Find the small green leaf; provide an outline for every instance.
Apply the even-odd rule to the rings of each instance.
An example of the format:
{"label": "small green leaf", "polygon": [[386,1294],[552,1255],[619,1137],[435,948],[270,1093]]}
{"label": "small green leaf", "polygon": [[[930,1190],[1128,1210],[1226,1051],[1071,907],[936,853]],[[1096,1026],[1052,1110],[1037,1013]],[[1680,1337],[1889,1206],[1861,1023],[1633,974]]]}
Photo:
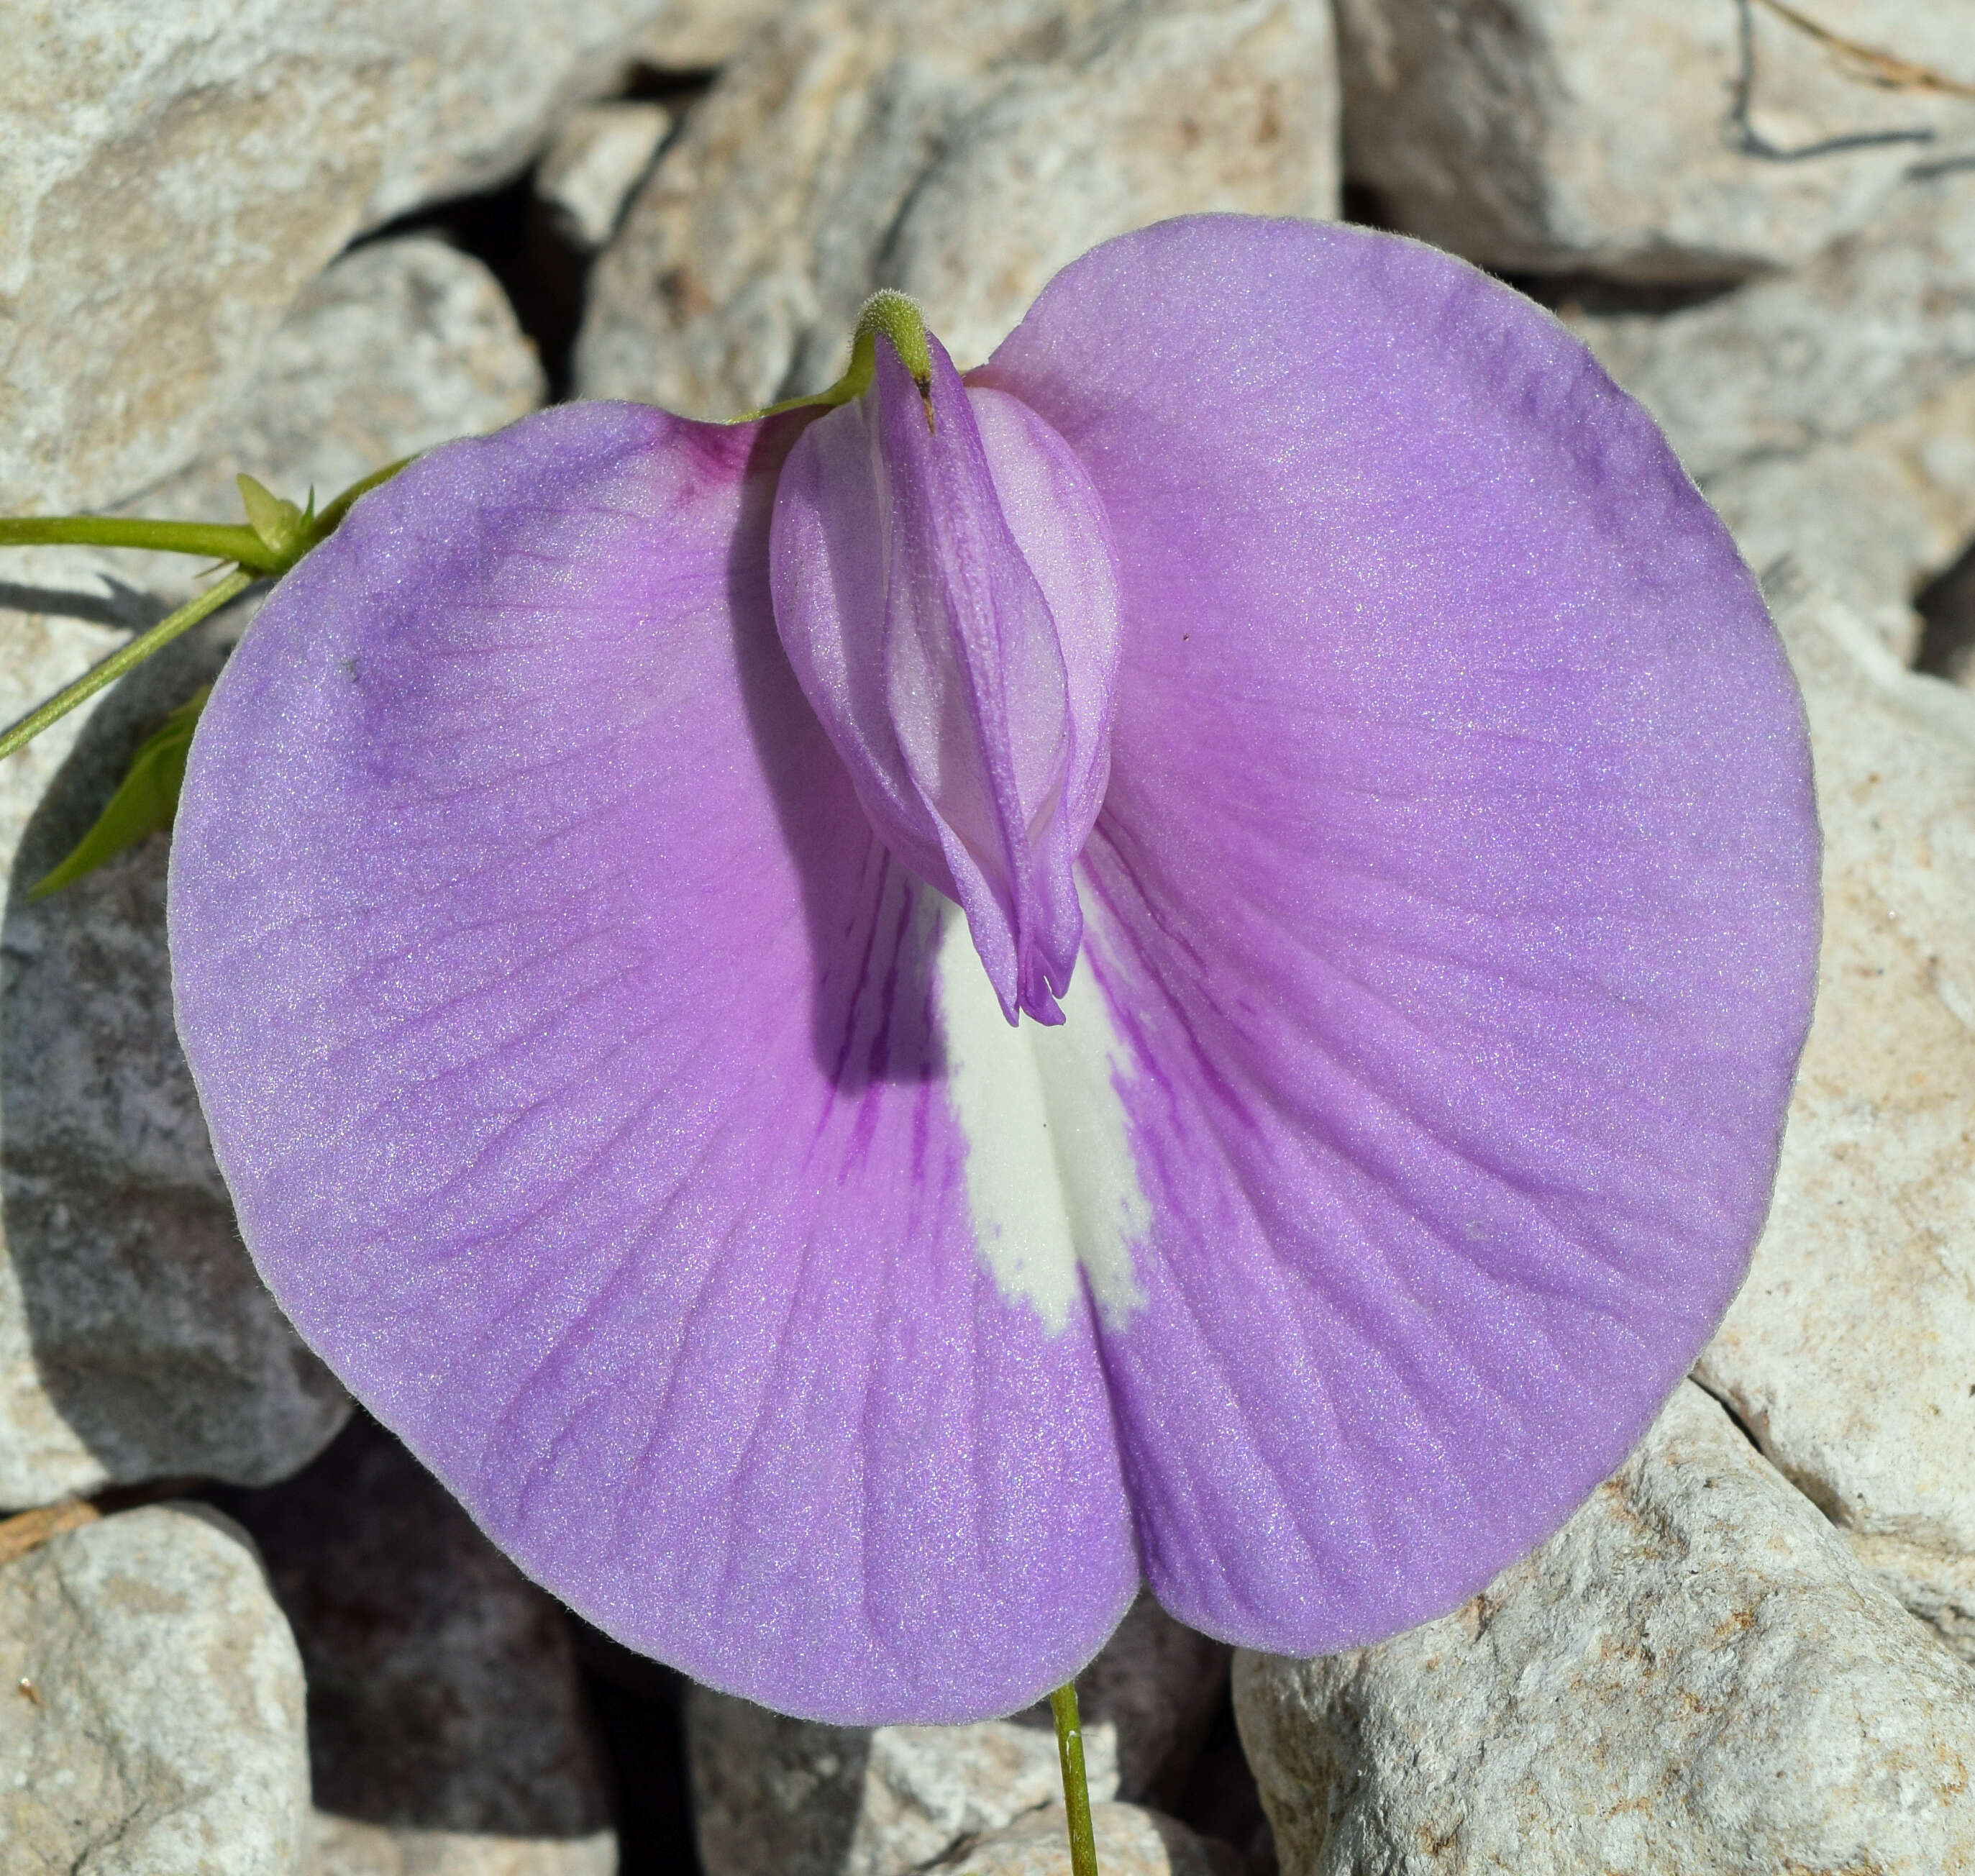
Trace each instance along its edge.
{"label": "small green leaf", "polygon": [[28,891],[29,901],[40,900],[94,870],[151,833],[170,826],[175,815],[192,735],[211,687],[205,687],[173,713],[136,750],[123,782],[97,820],[69,856]]}
{"label": "small green leaf", "polygon": [[294,503],[277,497],[258,481],[243,472],[235,477],[248,522],[260,540],[273,553],[283,556],[300,544],[304,529],[303,513]]}

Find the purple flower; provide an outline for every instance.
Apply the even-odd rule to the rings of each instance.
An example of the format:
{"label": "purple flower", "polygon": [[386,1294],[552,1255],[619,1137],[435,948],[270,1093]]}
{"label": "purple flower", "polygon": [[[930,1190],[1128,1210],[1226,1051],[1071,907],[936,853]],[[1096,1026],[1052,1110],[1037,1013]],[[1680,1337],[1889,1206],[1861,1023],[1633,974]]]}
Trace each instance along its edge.
{"label": "purple flower", "polygon": [[935,343],[915,366],[884,338],[860,400],[721,428],[623,404],[566,407],[435,452],[365,501],[276,592],[215,691],[193,751],[173,856],[171,920],[179,1023],[248,1244],[299,1329],[527,1571],[630,1644],[774,1707],[836,1720],[958,1720],[1018,1707],[1082,1664],[1146,1579],[1170,1611],[1213,1635],[1299,1654],[1363,1643],[1446,1610],[1548,1533],[1623,1458],[1717,1320],[1763,1218],[1812,986],[1818,849],[1800,705],[1754,583],[1651,422],[1547,314],[1444,255],[1352,228],[1211,217],[1170,223],[1100,247],[1058,277],[988,365],[963,383]]}

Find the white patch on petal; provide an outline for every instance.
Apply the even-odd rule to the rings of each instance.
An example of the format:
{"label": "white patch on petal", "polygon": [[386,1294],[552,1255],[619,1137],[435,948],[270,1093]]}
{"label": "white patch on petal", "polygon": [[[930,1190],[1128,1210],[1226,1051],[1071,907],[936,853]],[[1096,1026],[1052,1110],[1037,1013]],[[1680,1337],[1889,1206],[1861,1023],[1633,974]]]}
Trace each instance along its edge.
{"label": "white patch on petal", "polygon": [[965,1184],[977,1246],[1004,1297],[1030,1302],[1051,1333],[1064,1328],[1077,1296],[1080,1262],[1106,1322],[1119,1323],[1145,1300],[1132,1263],[1130,1245],[1149,1226],[1151,1210],[1139,1184],[1116,1082],[1129,1060],[1112,1026],[1106,1000],[1085,964],[1062,1002],[1066,1021],[1059,1027],[1006,1022],[958,908],[942,901],[935,981],[945,1044],[947,1099],[966,1143]]}

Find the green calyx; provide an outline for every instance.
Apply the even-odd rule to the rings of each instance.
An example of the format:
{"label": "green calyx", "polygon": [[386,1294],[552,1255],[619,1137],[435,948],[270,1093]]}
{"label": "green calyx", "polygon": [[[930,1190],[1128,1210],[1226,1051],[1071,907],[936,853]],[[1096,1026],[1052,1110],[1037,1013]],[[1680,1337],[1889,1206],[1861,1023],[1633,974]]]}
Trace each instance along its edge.
{"label": "green calyx", "polygon": [[875,374],[876,339],[881,336],[889,341],[919,390],[930,432],[934,426],[932,396],[932,365],[927,330],[922,308],[911,297],[895,289],[883,288],[872,295],[864,304],[855,329],[850,363],[843,376],[823,393],[785,400],[733,419],[734,422],[748,422],[795,409],[833,407],[851,402],[868,390]]}

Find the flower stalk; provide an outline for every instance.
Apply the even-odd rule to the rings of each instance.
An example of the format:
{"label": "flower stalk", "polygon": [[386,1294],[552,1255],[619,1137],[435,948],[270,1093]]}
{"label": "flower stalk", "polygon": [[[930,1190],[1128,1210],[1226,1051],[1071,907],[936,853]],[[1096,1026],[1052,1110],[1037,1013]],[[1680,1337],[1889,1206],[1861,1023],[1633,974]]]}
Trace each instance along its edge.
{"label": "flower stalk", "polygon": [[237,570],[122,648],[33,711],[0,736],[0,759],[15,753],[51,725],[244,592],[260,576],[242,567]]}
{"label": "flower stalk", "polygon": [[1078,1702],[1073,1679],[1055,1690],[1050,1697],[1064,1790],[1066,1828],[1070,1842],[1073,1876],[1098,1876]]}

